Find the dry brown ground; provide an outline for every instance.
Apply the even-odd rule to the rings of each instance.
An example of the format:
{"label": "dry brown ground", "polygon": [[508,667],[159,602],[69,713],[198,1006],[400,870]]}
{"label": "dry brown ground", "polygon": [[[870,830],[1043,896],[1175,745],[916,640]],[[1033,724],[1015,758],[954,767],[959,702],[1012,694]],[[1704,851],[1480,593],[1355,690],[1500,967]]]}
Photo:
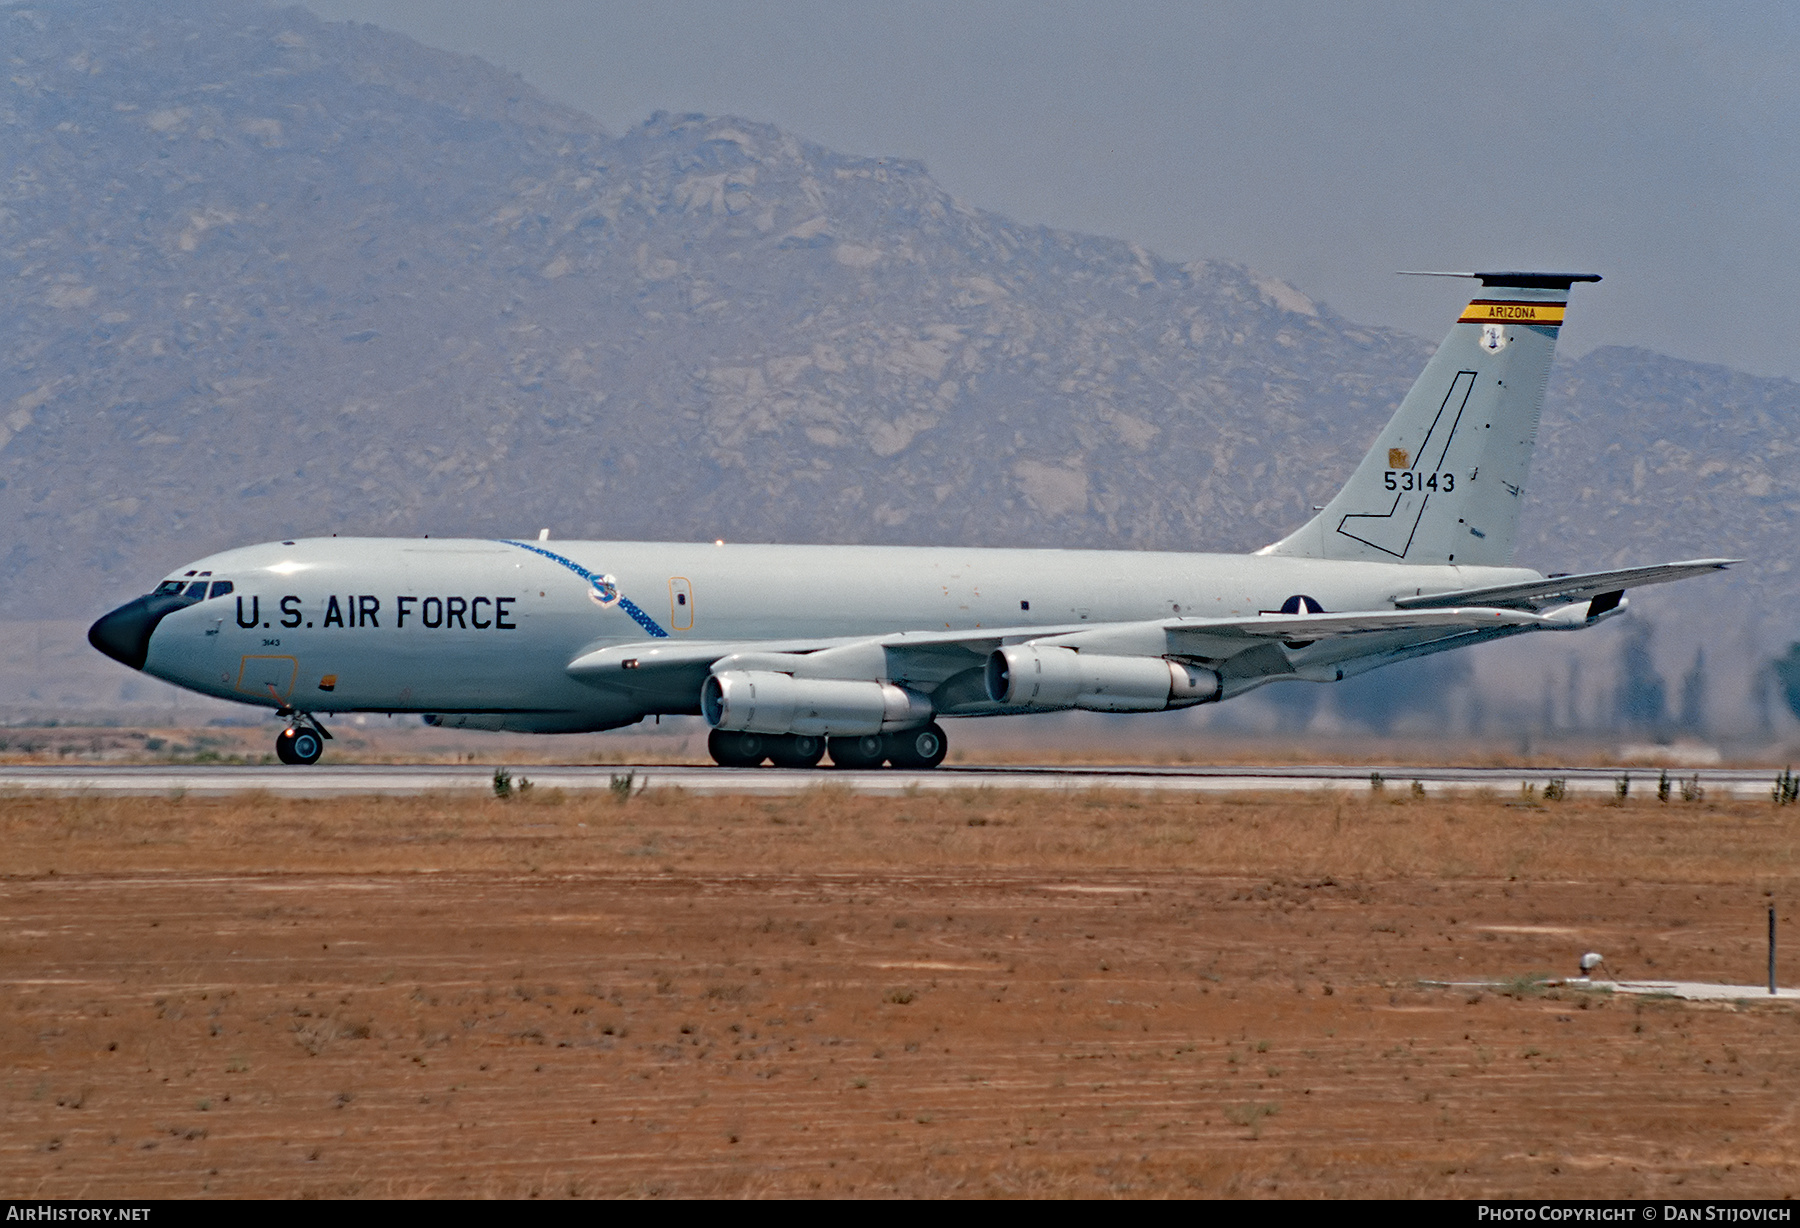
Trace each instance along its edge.
{"label": "dry brown ground", "polygon": [[1766,900],[1796,898],[1800,822],[1765,803],[1508,805],[1505,799],[968,794],[880,800],[825,790],[796,798],[584,797],[238,800],[0,798],[0,1051],[0,1192],[17,1196],[568,1195],[1781,1195],[1800,1188],[1800,1014],[1765,1002],[1717,1008],[1580,991],[1433,989],[1419,984],[1569,971],[1581,951],[1598,948],[1618,975],[1756,981]]}

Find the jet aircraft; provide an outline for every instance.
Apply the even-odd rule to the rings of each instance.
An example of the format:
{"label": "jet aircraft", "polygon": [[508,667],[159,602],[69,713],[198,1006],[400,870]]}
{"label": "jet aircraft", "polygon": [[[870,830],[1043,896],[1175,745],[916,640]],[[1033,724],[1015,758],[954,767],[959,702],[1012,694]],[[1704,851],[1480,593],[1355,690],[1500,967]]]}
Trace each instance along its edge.
{"label": "jet aircraft", "polygon": [[202,693],[274,709],[288,721],[275,746],[284,763],[315,763],[329,737],[320,716],[351,712],[416,713],[435,726],[552,733],[609,730],[661,713],[704,715],[712,757],[721,765],[814,767],[826,753],[841,768],[936,767],[948,748],[940,719],[1059,711],[1149,712],[1223,701],[1275,681],[1333,682],[1397,661],[1530,632],[1581,630],[1626,611],[1625,590],[1723,569],[1736,560],[1710,559],[1550,577],[1512,564],[1513,541],[1553,351],[1573,284],[1600,281],[1593,273],[1457,273],[1482,285],[1347,483],[1308,523],[1253,554],[562,541],[547,539],[303,539],[236,548],[198,560],[92,625],[90,643],[123,664]]}

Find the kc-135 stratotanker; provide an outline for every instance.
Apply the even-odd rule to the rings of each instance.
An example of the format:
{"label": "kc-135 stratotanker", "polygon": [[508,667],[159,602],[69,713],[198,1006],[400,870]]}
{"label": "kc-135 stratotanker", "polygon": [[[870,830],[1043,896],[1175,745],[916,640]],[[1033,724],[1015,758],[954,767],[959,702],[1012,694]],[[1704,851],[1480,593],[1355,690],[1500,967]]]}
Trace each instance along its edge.
{"label": "kc-135 stratotanker", "polygon": [[193,563],[92,625],[91,644],[126,665],[201,693],[274,709],[288,720],[275,745],[284,763],[315,763],[329,735],[319,716],[351,712],[412,713],[443,727],[552,733],[610,730],[656,714],[704,715],[712,756],[722,765],[812,767],[827,753],[840,768],[935,767],[947,752],[940,719],[1059,711],[1151,712],[1226,700],[1273,681],[1336,681],[1389,663],[1524,633],[1585,629],[1626,610],[1625,589],[1720,570],[1736,560],[1710,559],[1551,577],[1511,564],[1516,525],[1555,344],[1572,284],[1600,280],[1595,274],[1486,272],[1474,297],[1343,489],[1309,523],[1251,555],[1111,551],[558,541],[324,538],[229,549]]}

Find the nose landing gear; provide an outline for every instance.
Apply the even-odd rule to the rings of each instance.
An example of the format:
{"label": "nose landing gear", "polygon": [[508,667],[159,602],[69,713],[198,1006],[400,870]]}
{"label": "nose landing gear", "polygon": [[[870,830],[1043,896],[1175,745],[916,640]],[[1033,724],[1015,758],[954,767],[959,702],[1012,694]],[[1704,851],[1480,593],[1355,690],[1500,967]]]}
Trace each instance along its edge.
{"label": "nose landing gear", "polygon": [[297,714],[289,712],[293,722],[276,737],[276,755],[282,763],[290,765],[310,765],[316,763],[322,755],[324,741],[332,737],[311,714]]}

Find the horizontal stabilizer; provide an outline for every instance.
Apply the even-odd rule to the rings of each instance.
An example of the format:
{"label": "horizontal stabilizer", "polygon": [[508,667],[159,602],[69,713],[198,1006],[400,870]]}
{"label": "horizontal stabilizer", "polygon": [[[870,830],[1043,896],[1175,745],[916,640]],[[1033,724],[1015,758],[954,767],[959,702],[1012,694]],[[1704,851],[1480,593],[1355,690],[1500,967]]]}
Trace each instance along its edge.
{"label": "horizontal stabilizer", "polygon": [[1400,275],[1458,278],[1480,280],[1485,287],[1494,288],[1539,289],[1567,291],[1574,283],[1596,283],[1602,280],[1601,275],[1588,273],[1541,272],[1523,271],[1463,272],[1417,270],[1402,270]]}
{"label": "horizontal stabilizer", "polygon": [[1535,610],[1548,605],[1565,604],[1631,588],[1673,581],[1724,569],[1743,560],[1729,559],[1707,559],[1548,578],[1544,580],[1399,598],[1394,603],[1401,611],[1473,606]]}

